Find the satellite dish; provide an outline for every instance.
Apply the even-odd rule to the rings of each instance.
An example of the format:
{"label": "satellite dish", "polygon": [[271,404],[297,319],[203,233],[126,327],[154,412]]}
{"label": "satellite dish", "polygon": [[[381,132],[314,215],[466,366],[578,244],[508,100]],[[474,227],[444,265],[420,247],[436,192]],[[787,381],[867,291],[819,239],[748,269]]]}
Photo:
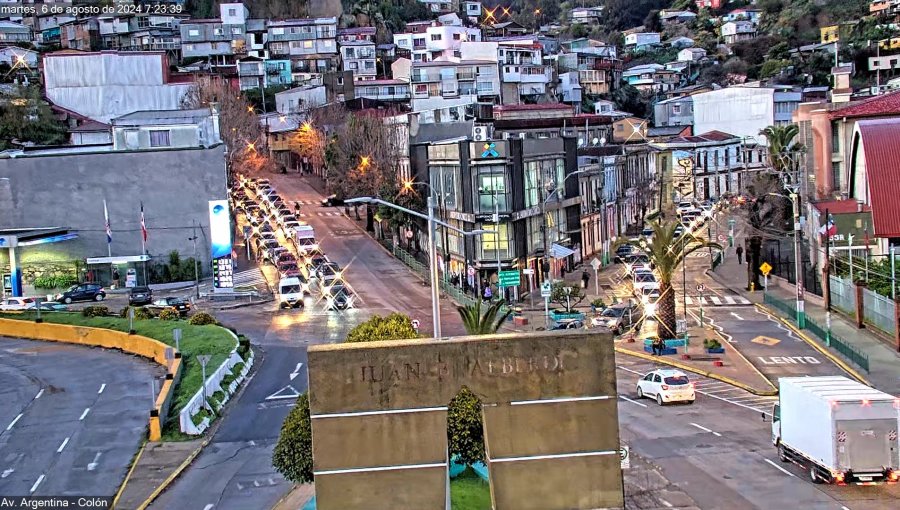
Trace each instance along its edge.
{"label": "satellite dish", "polygon": [[579,138],[578,141],[578,147],[583,147],[585,143],[583,138]]}
{"label": "satellite dish", "polygon": [[605,145],[607,141],[605,137],[601,137],[599,141],[600,146],[601,145]]}
{"label": "satellite dish", "polygon": [[593,137],[592,143],[593,145],[597,145],[598,144],[600,140],[599,139],[595,137],[594,139]]}

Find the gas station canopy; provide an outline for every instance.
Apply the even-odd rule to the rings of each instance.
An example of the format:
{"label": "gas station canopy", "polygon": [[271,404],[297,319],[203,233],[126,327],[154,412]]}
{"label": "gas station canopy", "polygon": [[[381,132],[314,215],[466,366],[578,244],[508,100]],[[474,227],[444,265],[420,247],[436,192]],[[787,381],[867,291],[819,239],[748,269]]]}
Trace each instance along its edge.
{"label": "gas station canopy", "polygon": [[10,270],[9,281],[9,290],[12,296],[22,296],[22,284],[21,273],[18,266],[16,252],[18,248],[58,242],[77,238],[78,234],[68,228],[58,227],[40,228],[0,229],[0,249],[7,249],[9,253]]}

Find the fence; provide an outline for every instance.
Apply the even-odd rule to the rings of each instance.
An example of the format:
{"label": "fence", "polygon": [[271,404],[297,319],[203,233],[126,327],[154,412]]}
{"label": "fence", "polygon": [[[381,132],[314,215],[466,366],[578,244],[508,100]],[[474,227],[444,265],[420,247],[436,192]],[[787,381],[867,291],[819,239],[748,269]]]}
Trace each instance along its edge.
{"label": "fence", "polygon": [[830,285],[831,305],[848,314],[854,317],[856,311],[855,298],[853,286],[849,279],[845,280],[839,277],[831,275],[829,279]]}
{"label": "fence", "polygon": [[723,251],[717,251],[715,256],[713,257],[712,261],[712,265],[711,269],[714,270],[722,263],[724,259],[724,255]]}
{"label": "fence", "polygon": [[[827,341],[829,346],[835,350],[848,360],[861,368],[867,372],[869,371],[869,361],[867,355],[855,348],[838,336],[830,332],[812,319],[807,314],[806,319],[806,328],[823,342]],[[771,306],[786,315],[792,320],[796,317],[796,308],[790,303],[777,298],[767,293],[764,297],[764,303]]]}
{"label": "fence", "polygon": [[895,331],[895,317],[894,319],[895,307],[894,302],[889,298],[880,295],[868,289],[863,289],[863,316],[864,322],[874,326],[889,335],[893,336]]}

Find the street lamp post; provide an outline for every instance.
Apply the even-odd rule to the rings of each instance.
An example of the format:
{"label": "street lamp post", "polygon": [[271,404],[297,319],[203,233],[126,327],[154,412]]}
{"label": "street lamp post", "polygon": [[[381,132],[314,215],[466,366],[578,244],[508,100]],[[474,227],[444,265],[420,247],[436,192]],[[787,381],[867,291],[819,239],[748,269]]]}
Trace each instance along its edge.
{"label": "street lamp post", "polygon": [[[542,200],[541,207],[541,211],[542,219],[541,223],[543,232],[544,260],[544,265],[549,265],[549,229],[547,225],[547,215],[546,206],[550,199],[554,196],[570,177],[588,172],[588,169],[581,169],[566,175],[561,182],[554,186],[554,183],[548,183],[548,195]],[[548,275],[552,282],[552,275],[548,269]]]}

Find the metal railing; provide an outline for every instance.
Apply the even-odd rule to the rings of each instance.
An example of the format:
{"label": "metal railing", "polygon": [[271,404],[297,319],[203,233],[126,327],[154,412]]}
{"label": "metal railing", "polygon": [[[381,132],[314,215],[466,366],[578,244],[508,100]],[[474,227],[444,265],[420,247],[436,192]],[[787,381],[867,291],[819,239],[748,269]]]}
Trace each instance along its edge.
{"label": "metal railing", "polygon": [[764,303],[777,309],[792,319],[796,317],[796,309],[795,305],[777,298],[770,294],[764,294]]}
{"label": "metal railing", "polygon": [[894,335],[895,329],[895,304],[891,299],[876,293],[868,289],[862,289],[863,301],[863,318],[865,322],[892,336]]}
{"label": "metal railing", "polygon": [[855,298],[853,290],[853,286],[849,279],[843,279],[837,276],[830,276],[830,283],[831,305],[844,312],[854,316],[856,311]]}

